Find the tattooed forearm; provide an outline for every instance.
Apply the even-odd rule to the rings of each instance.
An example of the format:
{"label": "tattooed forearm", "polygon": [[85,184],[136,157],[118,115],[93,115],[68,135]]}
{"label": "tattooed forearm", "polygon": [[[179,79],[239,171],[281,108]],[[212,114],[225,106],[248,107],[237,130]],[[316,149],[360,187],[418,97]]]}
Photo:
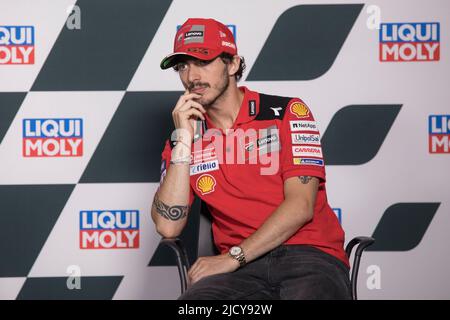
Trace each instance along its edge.
{"label": "tattooed forearm", "polygon": [[161,201],[158,197],[157,193],[156,193],[154,198],[153,205],[157,213],[166,219],[174,221],[179,220],[186,217],[188,213],[189,209],[189,206],[180,206],[182,205],[169,206]]}
{"label": "tattooed forearm", "polygon": [[312,178],[311,176],[300,176],[297,178],[299,178],[302,184],[308,184],[309,182]]}

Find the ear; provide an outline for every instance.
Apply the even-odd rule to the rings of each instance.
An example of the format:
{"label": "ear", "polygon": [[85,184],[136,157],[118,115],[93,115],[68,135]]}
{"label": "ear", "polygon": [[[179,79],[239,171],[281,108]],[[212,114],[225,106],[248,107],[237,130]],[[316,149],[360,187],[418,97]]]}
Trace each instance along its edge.
{"label": "ear", "polygon": [[234,55],[232,60],[228,65],[228,73],[230,76],[234,76],[234,75],[239,69],[241,59],[240,58],[238,55]]}

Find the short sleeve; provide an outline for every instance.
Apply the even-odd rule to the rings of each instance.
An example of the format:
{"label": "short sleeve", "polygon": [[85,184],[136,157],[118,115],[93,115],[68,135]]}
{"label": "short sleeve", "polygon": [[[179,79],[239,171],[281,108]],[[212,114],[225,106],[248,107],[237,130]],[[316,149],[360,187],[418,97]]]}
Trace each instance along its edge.
{"label": "short sleeve", "polygon": [[283,181],[294,176],[313,176],[319,178],[320,182],[325,182],[325,170],[320,138],[320,133],[316,122],[310,108],[301,99],[295,98],[290,100],[285,110],[280,132],[281,144],[282,144],[281,153],[281,173]]}
{"label": "short sleeve", "polygon": [[[170,141],[167,139],[165,143],[165,146],[161,155],[161,160],[160,181],[160,185],[161,185],[166,175],[168,169],[170,165],[171,155],[172,148],[170,144]],[[189,202],[189,206],[191,206],[194,200],[194,193],[191,185],[190,187]]]}

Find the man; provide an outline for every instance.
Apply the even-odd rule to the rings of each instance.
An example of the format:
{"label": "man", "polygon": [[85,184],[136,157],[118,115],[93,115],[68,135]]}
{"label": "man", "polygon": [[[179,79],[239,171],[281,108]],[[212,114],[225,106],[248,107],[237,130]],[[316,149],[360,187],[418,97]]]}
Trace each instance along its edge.
{"label": "man", "polygon": [[344,234],[334,213],[327,202],[324,167],[318,129],[310,110],[301,99],[261,94],[236,85],[246,65],[238,55],[234,37],[227,27],[212,19],[188,19],[177,32],[174,42],[174,52],[161,61],[161,69],[173,67],[178,73],[186,91],[179,99],[172,112],[176,133],[166,143],[162,156],[162,173],[160,186],[154,197],[152,216],[158,232],[165,237],[177,237],[183,230],[195,193],[205,202],[212,214],[214,241],[221,255],[198,258],[189,271],[190,287],[179,299],[350,299],[349,264],[343,248]]}

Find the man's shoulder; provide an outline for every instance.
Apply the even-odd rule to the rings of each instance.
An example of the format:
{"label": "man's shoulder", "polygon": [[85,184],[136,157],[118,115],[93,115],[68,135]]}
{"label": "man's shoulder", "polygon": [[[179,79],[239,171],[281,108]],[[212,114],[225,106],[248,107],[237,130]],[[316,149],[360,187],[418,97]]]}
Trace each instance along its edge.
{"label": "man's shoulder", "polygon": [[293,101],[300,100],[299,98],[267,94],[263,93],[259,93],[259,112],[255,120],[265,120],[278,119],[282,120],[284,116],[285,112],[289,107],[290,103]]}

